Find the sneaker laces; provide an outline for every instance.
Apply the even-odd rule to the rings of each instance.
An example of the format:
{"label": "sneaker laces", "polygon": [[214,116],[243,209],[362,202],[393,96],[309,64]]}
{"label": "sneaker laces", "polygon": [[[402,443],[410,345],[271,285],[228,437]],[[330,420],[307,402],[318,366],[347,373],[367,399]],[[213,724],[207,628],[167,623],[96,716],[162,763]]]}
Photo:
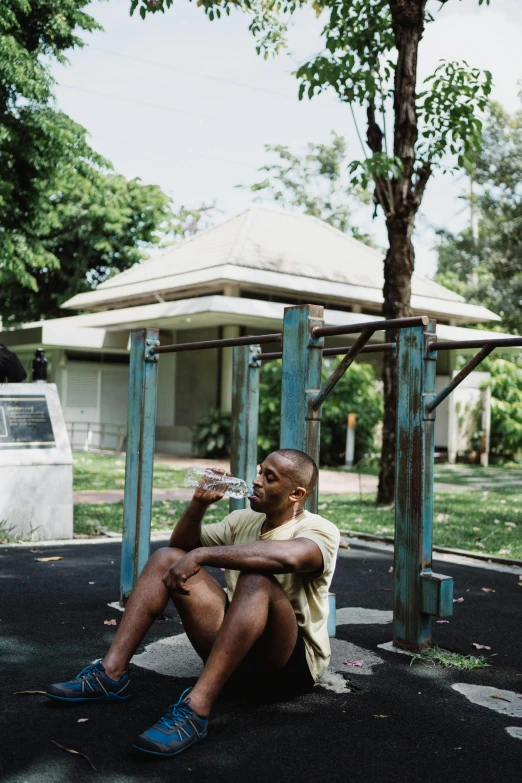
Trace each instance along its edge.
{"label": "sneaker laces", "polygon": [[80,680],[87,679],[92,676],[95,675],[103,674],[99,667],[100,661],[98,661],[89,665],[82,670],[77,676],[74,680]]}
{"label": "sneaker laces", "polygon": [[190,698],[186,701],[181,703],[181,700],[174,704],[170,705],[168,709],[163,716],[159,720],[157,724],[169,730],[177,729],[180,739],[182,738],[179,728],[186,719],[194,716],[195,715],[189,704]]}

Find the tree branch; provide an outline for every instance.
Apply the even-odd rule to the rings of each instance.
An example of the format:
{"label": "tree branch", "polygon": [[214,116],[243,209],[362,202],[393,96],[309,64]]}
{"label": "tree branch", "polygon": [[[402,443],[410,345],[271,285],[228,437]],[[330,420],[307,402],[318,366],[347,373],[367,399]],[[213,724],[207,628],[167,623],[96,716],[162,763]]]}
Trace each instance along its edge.
{"label": "tree branch", "polygon": [[417,210],[421,203],[427,183],[432,173],[432,167],[430,161],[425,161],[416,173],[416,180],[412,188],[411,196],[409,200],[413,207]]}

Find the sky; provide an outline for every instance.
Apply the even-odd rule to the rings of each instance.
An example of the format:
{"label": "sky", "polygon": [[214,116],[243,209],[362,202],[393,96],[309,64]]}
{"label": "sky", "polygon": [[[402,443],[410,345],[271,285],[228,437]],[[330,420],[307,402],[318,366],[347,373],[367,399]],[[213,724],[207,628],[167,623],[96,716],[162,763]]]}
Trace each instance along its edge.
{"label": "sky", "polygon": [[[248,17],[240,12],[211,23],[200,8],[186,0],[176,0],[170,11],[145,18],[129,15],[130,0],[94,1],[87,9],[105,30],[85,35],[86,47],[70,52],[68,66],[54,66],[58,106],[88,130],[92,147],[111,161],[117,171],[129,178],[139,177],[145,184],[157,184],[179,204],[191,207],[215,201],[223,220],[249,207],[254,195],[234,186],[259,181],[257,169],[268,161],[264,144],[286,144],[298,155],[309,142],[327,142],[332,130],[346,137],[352,157],[361,158],[361,151],[349,109],[330,94],[298,102],[297,83],[292,74],[298,64],[321,50],[320,31],[323,23],[309,7],[296,13],[287,53],[266,61],[256,54],[254,40],[248,29]],[[432,0],[431,6],[437,21],[428,26],[419,50],[419,73],[421,80],[431,73],[441,59],[466,60],[470,66],[491,70],[494,81],[493,97],[512,112],[521,106],[518,94],[522,77],[522,4],[517,0],[491,0],[491,6],[478,6],[478,0],[451,0],[443,6]],[[417,272],[431,277],[436,271],[435,228],[460,231],[469,220],[469,210],[462,196],[470,188],[463,175],[436,175],[429,185],[419,214],[414,239]],[[361,205],[353,220],[383,247],[387,246],[383,217],[372,220],[372,208]]]}

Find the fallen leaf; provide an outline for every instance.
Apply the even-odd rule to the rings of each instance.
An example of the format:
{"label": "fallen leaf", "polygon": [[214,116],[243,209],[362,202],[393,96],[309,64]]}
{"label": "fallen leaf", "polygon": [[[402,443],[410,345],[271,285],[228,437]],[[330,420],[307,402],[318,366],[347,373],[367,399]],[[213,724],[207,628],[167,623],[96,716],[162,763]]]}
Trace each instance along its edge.
{"label": "fallen leaf", "polygon": [[488,593],[492,593],[496,592],[494,589],[490,588],[483,587],[482,586],[481,591]]}
{"label": "fallen leaf", "polygon": [[490,697],[496,699],[505,701],[509,703],[512,701],[501,696],[495,694],[491,694]]}
{"label": "fallen leaf", "polygon": [[117,623],[116,619],[111,619],[109,620],[104,620],[104,624],[110,626],[115,626]]}
{"label": "fallen leaf", "polygon": [[379,714],[375,714],[371,716],[375,718],[385,718],[389,717],[389,715]]}
{"label": "fallen leaf", "polygon": [[361,667],[365,664],[363,660],[346,660],[343,662],[345,665]]}
{"label": "fallen leaf", "polygon": [[447,620],[439,620],[435,622],[438,624],[449,624],[449,621]]}
{"label": "fallen leaf", "polygon": [[388,568],[388,573],[393,573],[394,568],[392,567],[394,566],[390,566],[389,570]]}
{"label": "fallen leaf", "polygon": [[87,722],[90,719],[83,718],[81,718],[76,721],[79,723]]}
{"label": "fallen leaf", "polygon": [[499,554],[504,555],[508,555],[512,552],[511,551],[510,549],[500,549],[499,552]]}
{"label": "fallen leaf", "polygon": [[456,599],[453,599],[453,603],[460,603],[464,602],[465,599],[462,597],[460,597]]}
{"label": "fallen leaf", "polygon": [[472,647],[473,645],[476,649],[480,649],[491,650],[491,647],[489,646],[484,645],[476,643],[472,643]]}
{"label": "fallen leaf", "polygon": [[13,695],[46,695],[46,692],[41,690],[23,690],[25,691],[16,692],[15,691]]}
{"label": "fallen leaf", "polygon": [[473,527],[472,530],[476,532],[480,530],[480,528],[478,527]]}
{"label": "fallen leaf", "polygon": [[89,582],[89,585],[93,585],[96,583],[94,582]]}
{"label": "fallen leaf", "polygon": [[37,549],[30,549],[30,553],[41,553],[42,551],[43,550]]}
{"label": "fallen leaf", "polygon": [[512,528],[516,528],[517,527],[516,523],[510,522],[504,522],[505,526]]}
{"label": "fallen leaf", "polygon": [[83,753],[66,747],[53,740],[47,740],[60,749],[72,754],[81,756],[81,757],[85,758],[88,763],[93,770],[97,771],[89,757]]}
{"label": "fallen leaf", "polygon": [[350,545],[347,539],[341,536],[340,539],[339,543],[339,547],[345,549],[350,549]]}
{"label": "fallen leaf", "polygon": [[35,558],[35,561],[40,562],[46,562],[59,561],[64,559],[64,557],[60,556],[54,556],[50,557],[40,558]]}
{"label": "fallen leaf", "polygon": [[485,548],[485,545],[480,542],[476,542],[476,547],[481,548]]}

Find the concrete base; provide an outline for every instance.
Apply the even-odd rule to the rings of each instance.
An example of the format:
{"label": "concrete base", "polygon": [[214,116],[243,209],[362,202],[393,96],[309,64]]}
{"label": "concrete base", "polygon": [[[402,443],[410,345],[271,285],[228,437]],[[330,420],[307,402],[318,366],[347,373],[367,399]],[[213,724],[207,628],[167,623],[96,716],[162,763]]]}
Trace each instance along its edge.
{"label": "concrete base", "polygon": [[72,539],[73,527],[72,457],[60,403],[55,385],[41,382],[30,384],[10,384],[0,386],[0,399],[35,395],[45,396],[54,438],[53,447],[39,448],[21,445],[13,448],[3,445],[0,449],[0,537],[37,540]]}
{"label": "concrete base", "polygon": [[35,465],[33,466],[5,466],[1,468],[0,517],[0,535],[35,540],[44,540],[73,538],[72,465]]}

